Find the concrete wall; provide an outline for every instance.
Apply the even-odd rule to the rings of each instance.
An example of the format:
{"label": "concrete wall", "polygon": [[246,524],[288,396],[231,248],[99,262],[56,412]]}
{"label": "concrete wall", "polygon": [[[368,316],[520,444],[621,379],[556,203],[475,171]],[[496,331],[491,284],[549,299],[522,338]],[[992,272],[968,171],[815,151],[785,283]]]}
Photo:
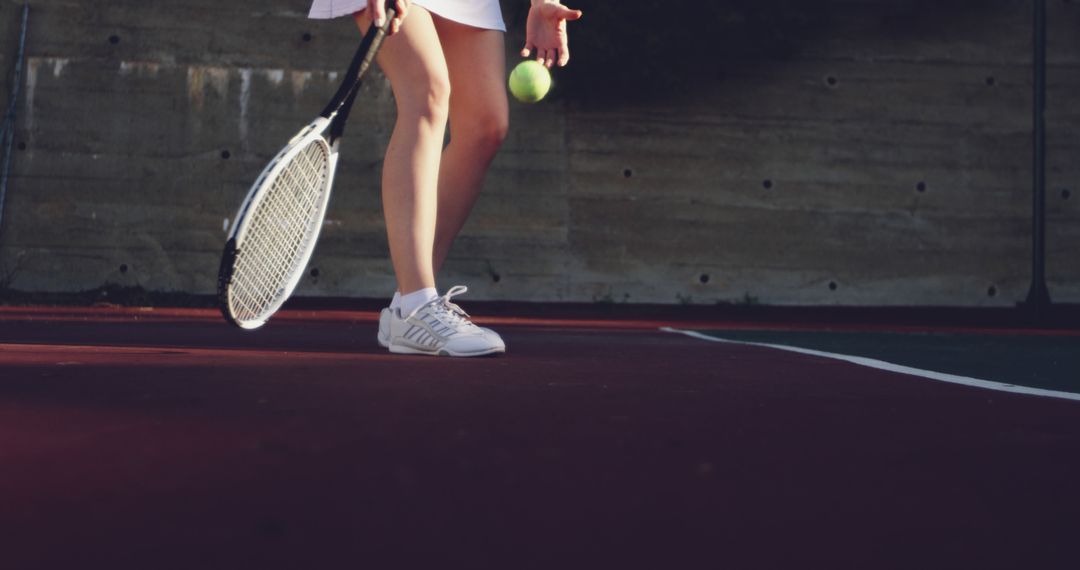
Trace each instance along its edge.
{"label": "concrete wall", "polygon": [[[731,2],[667,26],[644,2],[581,2],[588,16],[575,29],[575,62],[557,76],[557,92],[543,105],[512,107],[512,132],[491,173],[485,194],[459,241],[441,283],[467,283],[479,299],[685,303],[1010,305],[1026,296],[1030,263],[1030,2],[820,1]],[[163,291],[212,293],[226,226],[250,183],[283,142],[322,108],[356,43],[350,21],[305,21],[307,0],[234,1],[32,0],[25,88],[21,96],[12,178],[0,234],[0,265],[12,288],[33,291],[76,291],[113,283]],[[341,172],[321,242],[300,295],[378,297],[393,290],[378,189],[381,152],[392,126],[392,99],[385,79],[375,73],[366,85],[345,142]],[[1080,303],[1080,36],[1080,4],[1050,0],[1051,42],[1048,272],[1053,300]],[[0,1],[0,66],[9,72],[15,50],[19,2]],[[520,47],[525,2],[504,2],[509,26],[508,53]]]}

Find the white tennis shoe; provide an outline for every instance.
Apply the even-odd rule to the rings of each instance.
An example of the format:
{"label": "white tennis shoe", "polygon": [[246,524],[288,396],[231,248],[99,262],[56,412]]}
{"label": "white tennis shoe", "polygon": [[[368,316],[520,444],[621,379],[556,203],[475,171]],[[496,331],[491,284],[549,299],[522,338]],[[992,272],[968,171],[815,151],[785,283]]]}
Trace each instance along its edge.
{"label": "white tennis shoe", "polygon": [[420,307],[407,316],[402,316],[399,309],[385,309],[381,312],[378,339],[380,344],[388,348],[390,352],[401,354],[420,354],[463,357],[505,353],[505,344],[499,335],[493,331],[479,327],[472,323],[467,313],[451,301],[452,297],[465,293],[468,287],[455,286],[445,294]]}
{"label": "white tennis shoe", "polygon": [[[382,309],[380,313],[378,330],[377,335],[377,343],[383,348],[389,348],[390,342],[390,320],[393,315],[393,309],[387,307]],[[484,327],[478,327],[484,334],[489,336],[493,341],[501,343],[503,342],[500,335],[490,328]]]}
{"label": "white tennis shoe", "polygon": [[379,320],[377,337],[378,343],[382,348],[389,348],[390,338],[390,321],[392,314],[392,309],[386,307],[381,310]]}

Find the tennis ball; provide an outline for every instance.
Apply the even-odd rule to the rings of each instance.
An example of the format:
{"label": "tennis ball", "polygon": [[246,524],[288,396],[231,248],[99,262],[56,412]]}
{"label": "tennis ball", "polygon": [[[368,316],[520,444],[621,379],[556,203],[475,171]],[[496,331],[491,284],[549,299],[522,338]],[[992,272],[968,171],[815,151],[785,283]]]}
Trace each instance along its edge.
{"label": "tennis ball", "polygon": [[509,87],[512,94],[520,101],[526,103],[534,103],[539,101],[549,92],[552,82],[550,73],[544,65],[534,60],[527,60],[518,64],[512,71],[509,78]]}

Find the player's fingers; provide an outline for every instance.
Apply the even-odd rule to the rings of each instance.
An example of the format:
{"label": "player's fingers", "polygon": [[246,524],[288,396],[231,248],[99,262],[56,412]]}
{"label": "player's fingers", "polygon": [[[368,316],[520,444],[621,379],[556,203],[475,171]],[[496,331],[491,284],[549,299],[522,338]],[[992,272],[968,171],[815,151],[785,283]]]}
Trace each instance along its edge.
{"label": "player's fingers", "polygon": [[521,57],[526,58],[534,51],[535,47],[531,41],[526,41],[525,45],[521,51]]}
{"label": "player's fingers", "polygon": [[546,51],[544,64],[548,69],[552,68],[557,57],[557,50],[553,49],[550,49]]}
{"label": "player's fingers", "polygon": [[396,12],[391,24],[391,35],[396,34],[401,29],[408,10],[407,6],[403,7],[406,3],[399,0],[397,4]]}
{"label": "player's fingers", "polygon": [[583,14],[581,10],[573,10],[568,8],[564,6],[559,6],[556,16],[560,19],[565,20],[577,20],[581,18]]}
{"label": "player's fingers", "polygon": [[386,9],[384,4],[380,1],[373,2],[369,2],[369,6],[372,11],[372,23],[377,27],[381,27],[385,24],[386,14]]}
{"label": "player's fingers", "polygon": [[558,66],[563,67],[568,64],[570,58],[570,54],[569,50],[567,46],[563,46],[559,53]]}

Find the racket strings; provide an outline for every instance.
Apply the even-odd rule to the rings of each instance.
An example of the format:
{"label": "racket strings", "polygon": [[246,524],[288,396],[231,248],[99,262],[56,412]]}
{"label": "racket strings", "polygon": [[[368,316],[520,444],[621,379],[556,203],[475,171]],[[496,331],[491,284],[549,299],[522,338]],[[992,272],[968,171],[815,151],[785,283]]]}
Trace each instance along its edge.
{"label": "racket strings", "polygon": [[237,258],[230,286],[229,300],[238,322],[264,320],[290,292],[290,283],[307,262],[307,252],[320,220],[317,214],[320,208],[328,174],[328,154],[325,145],[315,140],[301,151],[284,167],[254,211],[249,213],[249,226],[245,233],[245,238],[238,246]]}

